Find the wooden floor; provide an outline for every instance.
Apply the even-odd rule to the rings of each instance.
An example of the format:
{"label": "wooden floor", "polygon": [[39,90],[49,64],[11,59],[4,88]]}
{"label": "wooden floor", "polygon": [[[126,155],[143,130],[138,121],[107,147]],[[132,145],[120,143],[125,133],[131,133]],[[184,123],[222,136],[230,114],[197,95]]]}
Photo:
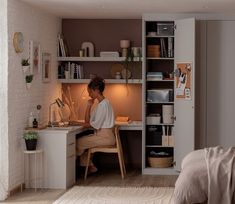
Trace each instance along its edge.
{"label": "wooden floor", "polygon": [[[120,171],[113,171],[99,172],[88,176],[88,177],[85,183],[82,177],[78,180],[76,185],[85,186],[129,186],[140,187],[144,186],[165,187],[174,187],[175,182],[178,176],[161,176],[141,175],[141,172],[136,170],[134,171],[128,171],[127,177],[123,181],[121,178]],[[10,197],[5,201],[0,203],[23,204],[50,204],[62,195],[66,190],[39,190],[35,193],[33,189],[25,189],[22,193],[18,193]]]}

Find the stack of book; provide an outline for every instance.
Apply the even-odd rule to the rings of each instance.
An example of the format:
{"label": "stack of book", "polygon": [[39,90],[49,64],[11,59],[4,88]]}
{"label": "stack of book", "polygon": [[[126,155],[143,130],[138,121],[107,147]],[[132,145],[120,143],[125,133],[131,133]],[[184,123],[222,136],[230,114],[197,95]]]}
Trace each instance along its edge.
{"label": "stack of book", "polygon": [[[83,79],[84,77],[83,66],[73,62],[69,62],[61,64],[58,68],[58,78],[61,79]],[[66,74],[67,73],[69,74]]]}

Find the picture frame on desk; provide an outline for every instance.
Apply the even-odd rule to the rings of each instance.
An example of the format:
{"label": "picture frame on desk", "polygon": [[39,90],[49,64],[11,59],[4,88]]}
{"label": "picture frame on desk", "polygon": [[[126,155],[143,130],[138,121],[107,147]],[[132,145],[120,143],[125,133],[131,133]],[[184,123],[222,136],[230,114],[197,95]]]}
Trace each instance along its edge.
{"label": "picture frame on desk", "polygon": [[29,43],[29,50],[30,66],[30,73],[34,75],[38,73],[40,73],[41,69],[41,52],[40,43],[38,42],[36,42],[32,40],[30,40]]}
{"label": "picture frame on desk", "polygon": [[51,79],[51,54],[46,52],[43,52],[42,55],[42,81],[45,83],[49,83]]}

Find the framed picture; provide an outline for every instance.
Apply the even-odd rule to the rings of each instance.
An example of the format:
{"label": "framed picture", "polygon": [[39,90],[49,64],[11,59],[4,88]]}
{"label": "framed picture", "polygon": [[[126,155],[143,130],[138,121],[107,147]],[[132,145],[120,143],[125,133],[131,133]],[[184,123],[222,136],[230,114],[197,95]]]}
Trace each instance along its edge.
{"label": "framed picture", "polygon": [[49,53],[43,53],[42,56],[42,81],[45,82],[50,82],[51,74],[51,54]]}
{"label": "framed picture", "polygon": [[40,57],[41,55],[40,44],[37,42],[35,42],[31,40],[30,42],[29,40],[29,48],[30,64],[30,68],[31,74],[35,74],[40,73],[41,69],[41,61]]}

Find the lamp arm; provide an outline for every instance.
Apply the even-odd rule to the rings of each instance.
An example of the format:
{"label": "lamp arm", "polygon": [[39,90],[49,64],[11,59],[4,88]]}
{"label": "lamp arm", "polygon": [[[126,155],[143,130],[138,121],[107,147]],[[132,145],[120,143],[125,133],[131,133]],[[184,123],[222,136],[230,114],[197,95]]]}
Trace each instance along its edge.
{"label": "lamp arm", "polygon": [[51,127],[52,127],[51,116],[51,106],[57,102],[54,102],[50,104],[49,107],[49,115],[48,126]]}

